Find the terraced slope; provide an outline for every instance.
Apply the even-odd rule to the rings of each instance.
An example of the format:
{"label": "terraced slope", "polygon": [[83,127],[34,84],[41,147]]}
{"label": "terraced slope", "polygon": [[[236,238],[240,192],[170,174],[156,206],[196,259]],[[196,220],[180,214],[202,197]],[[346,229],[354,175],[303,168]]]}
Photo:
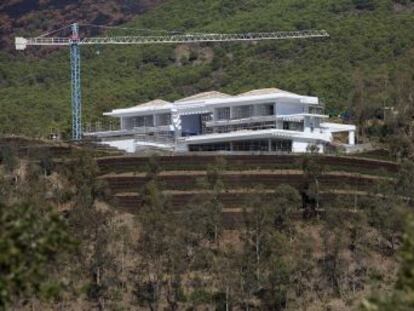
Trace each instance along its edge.
{"label": "terraced slope", "polygon": [[[177,156],[159,156],[156,160],[162,169],[157,178],[162,188],[170,199],[171,208],[179,211],[203,197],[208,199],[211,191],[207,189],[204,182],[207,176],[206,169],[217,162],[218,157],[224,161],[226,169],[220,174],[225,188],[218,196],[224,207],[223,218],[227,226],[231,227],[236,226],[242,218],[242,208],[245,203],[252,195],[271,196],[278,185],[287,184],[295,188],[303,194],[307,186],[307,180],[302,168],[305,157],[301,155],[242,155],[226,156],[204,155],[196,154]],[[359,158],[324,156],[313,156],[313,160],[324,168],[318,179],[320,190],[321,207],[337,199],[342,200],[370,195],[374,186],[391,178],[398,170],[399,164],[392,162]],[[130,213],[138,213],[142,203],[140,193],[149,179],[146,172],[150,161],[148,157],[105,157],[97,160],[103,175],[99,177],[106,182],[111,190],[115,205],[119,208]],[[255,189],[259,184],[262,189]]]}
{"label": "terraced slope", "polygon": [[[299,170],[244,170],[242,171],[225,171],[222,175],[223,182],[226,188],[231,189],[248,189],[255,185],[261,185],[267,189],[273,189],[281,184],[288,184],[300,190],[303,188],[304,181],[305,177],[303,171]],[[207,177],[205,171],[168,171],[159,173],[158,179],[164,189],[177,191],[194,190],[202,190],[201,181]],[[384,179],[381,177],[355,173],[335,172],[327,172],[320,177],[320,184],[323,189],[335,189],[343,185],[352,185],[352,189],[369,190],[376,181]],[[126,192],[135,192],[143,187],[149,180],[147,174],[143,173],[129,173],[125,174],[114,174],[106,175],[102,177],[108,184],[114,194]]]}
{"label": "terraced slope", "polygon": [[[163,156],[157,157],[157,161],[162,169],[168,171],[205,171],[209,165],[214,164],[218,157],[224,159],[228,170],[283,169],[302,169],[303,155],[251,155],[247,154],[231,155],[216,155],[190,154],[192,155],[170,156]],[[399,165],[395,162],[352,157],[325,156],[315,156],[314,159],[328,171],[341,171],[363,173],[374,175],[392,174],[398,171]],[[142,172],[146,170],[148,166],[148,157],[130,156],[123,156],[119,157],[107,157],[96,159],[101,170],[102,174],[132,172]]]}

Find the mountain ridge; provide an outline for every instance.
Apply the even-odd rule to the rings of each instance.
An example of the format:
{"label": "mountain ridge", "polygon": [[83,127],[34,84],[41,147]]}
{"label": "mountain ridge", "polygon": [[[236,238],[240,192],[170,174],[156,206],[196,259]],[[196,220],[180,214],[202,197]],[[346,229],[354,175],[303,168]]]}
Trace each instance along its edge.
{"label": "mountain ridge", "polygon": [[94,24],[117,25],[130,21],[135,15],[143,13],[165,1],[166,0],[141,0],[137,1],[123,0],[99,1],[85,0],[81,1],[77,0],[11,0],[6,3],[0,4],[0,21],[2,25],[0,28],[0,48],[13,49],[13,38],[9,34],[23,34],[38,35],[57,28],[56,25],[63,25],[78,22],[82,22]]}
{"label": "mountain ridge", "polygon": [[[200,92],[215,90],[233,94],[258,88],[275,87],[302,94],[318,96],[326,104],[328,113],[335,115],[345,111],[356,112],[355,91],[357,86],[364,89],[362,118],[377,118],[384,106],[393,106],[398,97],[396,86],[402,78],[408,86],[413,84],[414,42],[414,19],[411,13],[414,1],[370,0],[301,0],[272,2],[268,0],[252,1],[216,0],[208,1],[170,0],[129,21],[126,27],[191,32],[245,32],[310,29],[326,29],[332,36],[327,40],[307,40],[252,43],[195,44],[183,49],[181,45],[126,46],[110,46],[82,47],[82,75],[84,118],[85,123],[102,119],[102,112],[157,98],[173,100]],[[67,49],[51,53],[49,48],[37,49],[48,56],[34,58],[30,56],[34,48],[24,52],[0,53],[0,132],[28,133],[45,136],[51,127],[67,133],[70,129],[70,75]],[[101,35],[132,34],[121,29],[109,31]]]}

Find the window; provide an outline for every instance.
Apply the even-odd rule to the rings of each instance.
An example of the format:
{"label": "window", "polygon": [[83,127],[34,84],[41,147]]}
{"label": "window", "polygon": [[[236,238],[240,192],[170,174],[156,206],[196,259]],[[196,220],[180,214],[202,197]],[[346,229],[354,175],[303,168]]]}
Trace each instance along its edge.
{"label": "window", "polygon": [[319,106],[309,106],[309,113],[312,114],[323,114],[323,107]]}
{"label": "window", "polygon": [[237,106],[233,108],[233,114],[232,119],[239,119],[248,118],[252,116],[253,116],[253,106],[251,105],[247,105],[245,106]]}
{"label": "window", "polygon": [[161,114],[157,115],[158,119],[158,126],[164,126],[171,125],[171,114],[169,113],[163,113],[165,114]]}
{"label": "window", "polygon": [[272,151],[285,152],[291,152],[292,150],[292,141],[288,140],[272,140],[271,145],[271,149]]}
{"label": "window", "polygon": [[224,143],[206,144],[199,144],[189,145],[189,151],[195,152],[216,151],[229,151],[231,150],[230,145],[230,143],[222,142]]}
{"label": "window", "polygon": [[268,140],[253,140],[251,141],[241,141],[233,142],[233,150],[236,151],[268,151],[269,149],[269,145]]}
{"label": "window", "polygon": [[304,123],[302,122],[292,122],[284,121],[283,124],[283,129],[285,130],[300,131],[304,131]]}
{"label": "window", "polygon": [[274,115],[274,107],[273,103],[268,103],[270,104],[261,104],[256,106],[256,112],[258,116],[267,116]]}
{"label": "window", "polygon": [[217,108],[216,111],[217,120],[229,120],[230,118],[230,107],[225,107],[223,108]]}
{"label": "window", "polygon": [[154,126],[154,122],[152,114],[147,116],[142,116],[136,117],[132,120],[134,120],[134,127],[150,127]]}

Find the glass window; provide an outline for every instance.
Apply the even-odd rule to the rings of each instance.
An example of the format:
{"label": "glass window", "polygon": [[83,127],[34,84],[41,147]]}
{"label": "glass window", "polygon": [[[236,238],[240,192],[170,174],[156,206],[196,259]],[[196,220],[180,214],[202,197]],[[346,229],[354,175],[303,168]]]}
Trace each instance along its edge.
{"label": "glass window", "polygon": [[135,117],[134,120],[134,127],[150,127],[154,126],[154,123],[153,116],[151,115],[147,116],[143,116]]}
{"label": "glass window", "polygon": [[294,122],[284,121],[283,124],[283,129],[285,130],[300,131],[304,131],[304,123],[302,122]]}
{"label": "glass window", "polygon": [[251,105],[247,105],[243,106],[237,106],[233,108],[233,119],[239,119],[248,118],[252,116],[253,116],[253,106]]}
{"label": "glass window", "polygon": [[323,114],[323,107],[319,106],[309,106],[309,113],[312,114]]}
{"label": "glass window", "polygon": [[229,120],[230,118],[230,108],[228,107],[225,107],[221,108],[217,108],[216,110],[217,120]]}
{"label": "glass window", "polygon": [[270,104],[261,104],[256,106],[256,112],[258,116],[265,116],[274,115],[274,107],[273,103],[268,103]]}
{"label": "glass window", "polygon": [[165,114],[161,114],[157,115],[158,119],[158,126],[166,126],[171,124],[171,114],[169,113],[163,113]]}

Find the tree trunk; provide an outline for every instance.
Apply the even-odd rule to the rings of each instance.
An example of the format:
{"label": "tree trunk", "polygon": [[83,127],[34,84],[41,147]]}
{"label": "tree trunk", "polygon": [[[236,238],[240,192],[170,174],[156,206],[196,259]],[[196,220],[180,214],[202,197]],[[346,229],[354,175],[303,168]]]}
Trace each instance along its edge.
{"label": "tree trunk", "polygon": [[226,287],[226,298],[225,307],[226,311],[229,311],[230,310],[229,305],[229,289],[230,288]]}
{"label": "tree trunk", "polygon": [[319,182],[317,178],[315,178],[316,192],[316,210],[319,210]]}
{"label": "tree trunk", "polygon": [[260,281],[260,243],[259,238],[260,237],[256,236],[256,247],[255,245],[256,251],[256,266],[257,264],[256,271],[256,275],[258,283],[259,285]]}
{"label": "tree trunk", "polygon": [[100,269],[98,266],[96,276],[96,283],[99,287],[101,284],[101,280]]}

